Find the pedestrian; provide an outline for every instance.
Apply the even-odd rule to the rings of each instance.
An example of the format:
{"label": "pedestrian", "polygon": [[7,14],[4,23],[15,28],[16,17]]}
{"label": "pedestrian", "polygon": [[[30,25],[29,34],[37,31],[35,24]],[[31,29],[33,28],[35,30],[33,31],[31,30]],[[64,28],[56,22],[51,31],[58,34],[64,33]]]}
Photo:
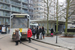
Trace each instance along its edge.
{"label": "pedestrian", "polygon": [[37,38],[35,39],[39,39],[39,37],[38,27],[37,25],[36,32],[36,36]]}
{"label": "pedestrian", "polygon": [[53,33],[54,31],[52,27],[51,32],[51,37],[53,37]]}
{"label": "pedestrian", "polygon": [[21,33],[19,29],[19,38],[20,38],[19,42],[22,43],[21,40]]}
{"label": "pedestrian", "polygon": [[20,41],[19,34],[19,33],[17,29],[15,31],[15,40],[17,46],[18,44],[19,39]]}
{"label": "pedestrian", "polygon": [[30,28],[28,28],[27,34],[28,40],[29,38],[29,43],[31,43],[31,40],[32,32]]}
{"label": "pedestrian", "polygon": [[38,30],[40,39],[42,39],[42,30],[40,26],[39,25],[39,29]]}
{"label": "pedestrian", "polygon": [[33,38],[35,38],[35,34],[37,33],[35,33],[36,31],[34,26],[32,30]]}
{"label": "pedestrian", "polygon": [[44,38],[45,31],[43,25],[42,28],[42,30],[43,40]]}

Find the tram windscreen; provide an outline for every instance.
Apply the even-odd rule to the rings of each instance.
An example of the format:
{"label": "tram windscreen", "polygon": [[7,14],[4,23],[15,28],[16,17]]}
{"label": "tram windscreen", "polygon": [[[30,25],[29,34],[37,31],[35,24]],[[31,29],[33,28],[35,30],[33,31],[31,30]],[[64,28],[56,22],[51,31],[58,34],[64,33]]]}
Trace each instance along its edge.
{"label": "tram windscreen", "polygon": [[29,24],[29,20],[28,19],[24,17],[25,18],[21,17],[23,18],[14,18],[14,16],[11,20],[11,28],[28,28]]}

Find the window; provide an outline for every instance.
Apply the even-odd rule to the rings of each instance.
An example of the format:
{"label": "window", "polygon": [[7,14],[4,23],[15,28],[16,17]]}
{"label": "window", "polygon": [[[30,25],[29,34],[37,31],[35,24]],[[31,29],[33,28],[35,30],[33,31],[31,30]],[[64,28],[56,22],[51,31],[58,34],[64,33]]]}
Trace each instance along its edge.
{"label": "window", "polygon": [[0,16],[3,16],[3,11],[0,11]]}
{"label": "window", "polygon": [[3,9],[3,4],[0,4],[0,8]]}
{"label": "window", "polygon": [[23,9],[22,12],[23,13],[28,13],[27,9]]}
{"label": "window", "polygon": [[9,3],[9,0],[4,0],[4,2]]}
{"label": "window", "polygon": [[22,0],[22,2],[24,2],[28,3],[28,0]]}
{"label": "window", "polygon": [[24,8],[28,8],[28,5],[24,4],[23,5]]}
{"label": "window", "polygon": [[4,1],[2,0],[0,0],[0,1]]}
{"label": "window", "polygon": [[4,5],[4,9],[5,9],[9,10],[10,8],[10,6],[8,5]]}
{"label": "window", "polygon": [[14,7],[12,7],[12,11],[20,12],[20,8]]}
{"label": "window", "polygon": [[21,3],[12,1],[11,2],[12,5],[21,6]]}
{"label": "window", "polygon": [[3,16],[10,16],[10,13],[6,11],[4,11],[3,14]]}
{"label": "window", "polygon": [[38,8],[37,9],[38,11]]}

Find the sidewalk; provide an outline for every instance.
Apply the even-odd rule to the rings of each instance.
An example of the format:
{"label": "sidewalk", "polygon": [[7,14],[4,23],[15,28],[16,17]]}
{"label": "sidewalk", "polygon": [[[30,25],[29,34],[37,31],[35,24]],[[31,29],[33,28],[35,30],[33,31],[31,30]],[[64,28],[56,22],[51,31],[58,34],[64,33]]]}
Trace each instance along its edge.
{"label": "sidewalk", "polygon": [[8,35],[9,34],[1,34],[0,32],[0,39]]}
{"label": "sidewalk", "polygon": [[59,36],[57,38],[58,38],[57,42],[58,41],[56,45],[56,37],[56,36],[52,37],[44,37],[46,38],[41,40],[37,39],[39,40],[33,38],[32,36],[32,39],[45,43],[57,46],[62,47],[69,48],[70,49],[74,49],[75,47],[75,38],[63,38]]}

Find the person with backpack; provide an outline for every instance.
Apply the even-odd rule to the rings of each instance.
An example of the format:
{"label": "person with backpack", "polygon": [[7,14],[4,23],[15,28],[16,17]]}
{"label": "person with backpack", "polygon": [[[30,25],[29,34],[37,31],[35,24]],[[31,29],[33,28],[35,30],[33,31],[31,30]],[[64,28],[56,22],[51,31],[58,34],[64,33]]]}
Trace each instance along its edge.
{"label": "person with backpack", "polygon": [[32,30],[33,38],[35,38],[36,30],[34,26]]}

